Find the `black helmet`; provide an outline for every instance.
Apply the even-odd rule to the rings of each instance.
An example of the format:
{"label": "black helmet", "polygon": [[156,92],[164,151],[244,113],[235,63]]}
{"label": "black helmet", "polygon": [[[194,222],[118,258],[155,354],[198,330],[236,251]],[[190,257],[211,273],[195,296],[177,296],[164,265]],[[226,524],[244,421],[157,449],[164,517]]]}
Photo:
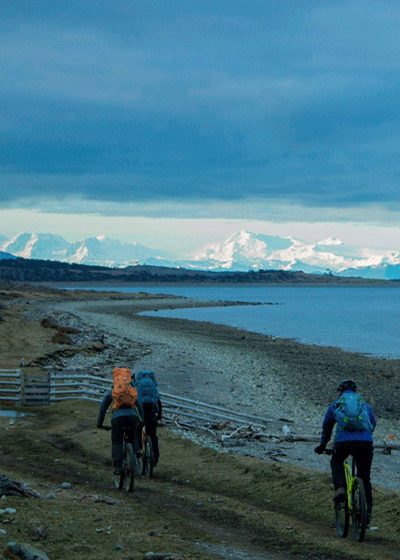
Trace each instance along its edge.
{"label": "black helmet", "polygon": [[346,390],[357,391],[357,384],[351,379],[347,379],[340,382],[337,388],[337,390],[342,392]]}

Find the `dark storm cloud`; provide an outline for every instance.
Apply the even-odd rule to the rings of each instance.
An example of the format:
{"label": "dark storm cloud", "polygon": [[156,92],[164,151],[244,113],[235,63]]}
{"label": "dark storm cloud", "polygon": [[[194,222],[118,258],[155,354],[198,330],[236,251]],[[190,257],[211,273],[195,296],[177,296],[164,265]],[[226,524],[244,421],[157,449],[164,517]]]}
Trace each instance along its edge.
{"label": "dark storm cloud", "polygon": [[2,7],[0,47],[0,91],[2,99],[0,110],[0,204],[22,198],[78,196],[88,199],[122,201],[213,198],[230,200],[251,197],[279,198],[311,205],[349,206],[373,202],[390,203],[399,200],[399,89],[400,8],[396,2],[249,1],[155,1],[37,2],[15,0]]}

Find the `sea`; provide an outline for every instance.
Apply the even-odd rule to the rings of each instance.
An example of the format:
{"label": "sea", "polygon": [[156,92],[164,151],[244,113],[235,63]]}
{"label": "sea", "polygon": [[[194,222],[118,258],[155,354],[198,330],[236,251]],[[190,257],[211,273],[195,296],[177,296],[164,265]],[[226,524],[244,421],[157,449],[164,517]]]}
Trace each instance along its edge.
{"label": "sea", "polygon": [[85,289],[108,291],[162,293],[209,301],[218,301],[247,302],[252,305],[217,307],[213,306],[202,308],[164,310],[143,313],[144,315],[184,319],[227,325],[254,332],[281,338],[293,339],[303,343],[338,347],[342,349],[374,356],[390,358],[400,358],[400,287],[390,286],[267,286],[170,286],[136,286],[87,287]]}

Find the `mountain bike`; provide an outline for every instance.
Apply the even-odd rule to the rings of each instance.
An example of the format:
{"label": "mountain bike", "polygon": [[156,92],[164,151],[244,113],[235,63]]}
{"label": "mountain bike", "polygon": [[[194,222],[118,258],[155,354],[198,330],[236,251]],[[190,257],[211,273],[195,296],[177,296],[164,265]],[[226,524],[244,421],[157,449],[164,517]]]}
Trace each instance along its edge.
{"label": "mountain bike", "polygon": [[[136,468],[136,459],[134,451],[133,444],[128,441],[128,437],[126,432],[124,432],[123,441],[123,460],[120,475],[113,474],[113,481],[115,488],[120,490],[123,489],[127,492],[132,492],[134,488],[134,480]],[[102,426],[102,430],[110,431],[112,426]]]}
{"label": "mountain bike", "polygon": [[[343,464],[346,482],[346,488],[343,502],[335,505],[335,519],[336,533],[339,537],[346,538],[348,534],[350,522],[350,517],[352,521],[352,533],[353,539],[361,543],[364,539],[368,523],[368,516],[364,484],[361,478],[357,477],[354,458],[352,455],[351,466],[347,458]],[[334,449],[325,449],[326,455],[332,455]]]}

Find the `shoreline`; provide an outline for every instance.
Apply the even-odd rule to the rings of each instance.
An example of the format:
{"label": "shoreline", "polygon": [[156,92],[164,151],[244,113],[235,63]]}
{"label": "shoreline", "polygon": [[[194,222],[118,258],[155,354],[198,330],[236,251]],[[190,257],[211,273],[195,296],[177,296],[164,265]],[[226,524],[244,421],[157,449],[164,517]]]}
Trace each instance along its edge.
{"label": "shoreline", "polygon": [[299,287],[328,287],[358,288],[362,287],[371,288],[379,287],[396,288],[400,288],[400,281],[396,280],[362,279],[349,278],[346,282],[341,281],[319,282],[239,282],[228,281],[226,282],[217,281],[213,282],[163,281],[148,281],[144,282],[111,280],[105,281],[84,281],[80,282],[68,281],[58,283],[50,282],[40,282],[41,286],[62,290],[66,287],[70,289],[82,289],[90,291],[91,287],[85,288],[85,286],[98,286],[99,290],[92,291],[100,291],[100,288],[111,287],[123,287],[127,288],[132,287],[161,287],[165,286],[170,287],[228,287],[258,287],[262,288],[269,287],[292,288]]}
{"label": "shoreline", "polygon": [[[242,410],[275,418],[271,425],[271,432],[283,430],[280,418],[289,418],[292,434],[319,435],[324,412],[330,401],[337,396],[335,390],[338,381],[346,377],[355,377],[363,394],[373,405],[379,420],[375,440],[380,443],[389,432],[398,434],[400,426],[398,417],[396,379],[400,361],[366,357],[334,348],[305,345],[291,340],[274,338],[229,327],[180,319],[167,319],[159,317],[145,317],[137,314],[144,308],[170,307],[182,302],[173,298],[117,301],[104,299],[92,301],[64,302],[49,306],[60,323],[72,321],[72,326],[82,325],[106,336],[106,341],[112,348],[107,355],[95,356],[92,365],[104,373],[111,372],[112,365],[121,360],[133,368],[150,368],[155,370],[162,391]],[[229,451],[305,466],[312,469],[328,471],[330,466],[313,453],[313,446],[309,444],[282,444],[252,442],[242,448],[234,448]],[[397,452],[389,456],[376,453],[376,468],[379,472],[378,484],[398,491],[400,478],[400,457]],[[86,366],[81,355],[66,360],[67,367],[81,369]],[[385,392],[377,387],[378,380],[386,381]],[[197,304],[187,300],[187,306]]]}

